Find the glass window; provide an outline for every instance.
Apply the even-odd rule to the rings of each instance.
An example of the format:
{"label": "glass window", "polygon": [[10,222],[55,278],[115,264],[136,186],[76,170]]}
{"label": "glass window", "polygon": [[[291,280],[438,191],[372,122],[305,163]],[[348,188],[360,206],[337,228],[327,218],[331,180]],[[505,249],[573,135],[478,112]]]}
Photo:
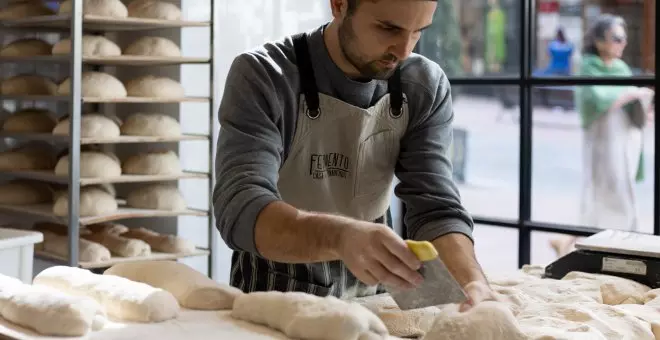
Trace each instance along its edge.
{"label": "glass window", "polygon": [[515,270],[518,266],[518,231],[515,229],[477,224],[474,228],[475,250],[477,258],[483,269],[487,273],[492,273],[509,272]]}
{"label": "glass window", "polygon": [[573,250],[573,244],[576,238],[570,235],[555,233],[535,231],[532,231],[531,238],[531,264],[538,265],[547,265],[553,262],[566,253]]}

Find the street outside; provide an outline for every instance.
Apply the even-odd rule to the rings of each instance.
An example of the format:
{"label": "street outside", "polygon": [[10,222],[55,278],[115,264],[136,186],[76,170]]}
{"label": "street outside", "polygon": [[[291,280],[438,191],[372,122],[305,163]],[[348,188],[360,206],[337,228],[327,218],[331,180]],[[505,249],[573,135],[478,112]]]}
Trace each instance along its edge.
{"label": "street outside", "polygon": [[[474,216],[517,220],[518,206],[519,137],[518,106],[505,110],[497,99],[464,94],[460,94],[454,103],[455,127],[467,130],[466,181],[459,186],[464,204]],[[580,192],[581,186],[581,151],[582,137],[577,112],[554,108],[534,107],[533,115],[532,206],[532,219],[536,221],[574,225],[579,223]],[[518,245],[517,230],[490,226],[476,225],[475,230],[477,254],[485,269],[495,271],[516,269]],[[652,232],[653,222],[653,162],[654,156],[653,141],[654,131],[650,127],[645,133],[645,165],[647,178],[637,186],[637,200],[639,207],[642,232]],[[557,258],[547,242],[558,235],[538,232],[532,232],[532,264],[546,264]]]}

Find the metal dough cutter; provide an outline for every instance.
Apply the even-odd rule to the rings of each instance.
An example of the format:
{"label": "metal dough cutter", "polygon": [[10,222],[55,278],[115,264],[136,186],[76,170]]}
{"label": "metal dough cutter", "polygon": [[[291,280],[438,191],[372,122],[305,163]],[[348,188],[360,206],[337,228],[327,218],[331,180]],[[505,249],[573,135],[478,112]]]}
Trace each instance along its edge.
{"label": "metal dough cutter", "polygon": [[575,246],[576,250],[558,259],[546,267],[544,276],[549,278],[560,279],[572,271],[578,271],[599,274],[604,274],[621,277],[635,281],[655,289],[660,287],[660,236],[632,232],[613,230],[606,230],[576,242]]}

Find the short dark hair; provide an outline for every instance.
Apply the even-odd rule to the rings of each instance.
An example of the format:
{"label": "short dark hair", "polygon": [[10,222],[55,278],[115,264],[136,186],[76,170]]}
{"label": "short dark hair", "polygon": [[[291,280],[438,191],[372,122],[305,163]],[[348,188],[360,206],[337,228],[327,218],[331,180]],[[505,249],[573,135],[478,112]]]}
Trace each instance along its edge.
{"label": "short dark hair", "polygon": [[[348,2],[347,14],[349,15],[353,14],[358,7],[361,2],[365,0],[347,0]],[[366,0],[367,1],[375,2],[379,0]],[[436,0],[425,0],[428,1],[438,1]]]}
{"label": "short dark hair", "polygon": [[597,41],[601,41],[605,39],[607,33],[612,27],[620,25],[625,28],[626,24],[624,19],[619,16],[611,14],[601,14],[588,29],[584,39],[585,40],[583,49],[584,53],[592,54],[598,56],[600,55],[596,45]]}

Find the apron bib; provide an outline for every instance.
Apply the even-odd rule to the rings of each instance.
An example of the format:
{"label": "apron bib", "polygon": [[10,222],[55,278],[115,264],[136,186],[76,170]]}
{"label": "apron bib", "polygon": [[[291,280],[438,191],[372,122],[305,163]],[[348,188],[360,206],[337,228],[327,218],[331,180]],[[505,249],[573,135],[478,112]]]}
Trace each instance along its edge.
{"label": "apron bib", "polygon": [[[300,97],[296,128],[290,151],[279,172],[278,187],[282,200],[302,210],[342,215],[361,220],[383,223],[389,207],[391,188],[401,140],[407,128],[409,118],[408,107],[401,89],[400,70],[396,71],[387,84],[389,93],[382,97],[374,106],[363,109],[318,92],[305,35],[296,35],[293,40],[299,69],[302,93]],[[349,298],[376,294],[383,291],[379,286],[367,286],[357,280],[341,261],[307,264],[284,264],[266,260],[253,254],[235,251],[232,257],[231,284],[246,292],[270,290],[287,291],[300,291],[320,296],[332,295],[341,298]]]}

